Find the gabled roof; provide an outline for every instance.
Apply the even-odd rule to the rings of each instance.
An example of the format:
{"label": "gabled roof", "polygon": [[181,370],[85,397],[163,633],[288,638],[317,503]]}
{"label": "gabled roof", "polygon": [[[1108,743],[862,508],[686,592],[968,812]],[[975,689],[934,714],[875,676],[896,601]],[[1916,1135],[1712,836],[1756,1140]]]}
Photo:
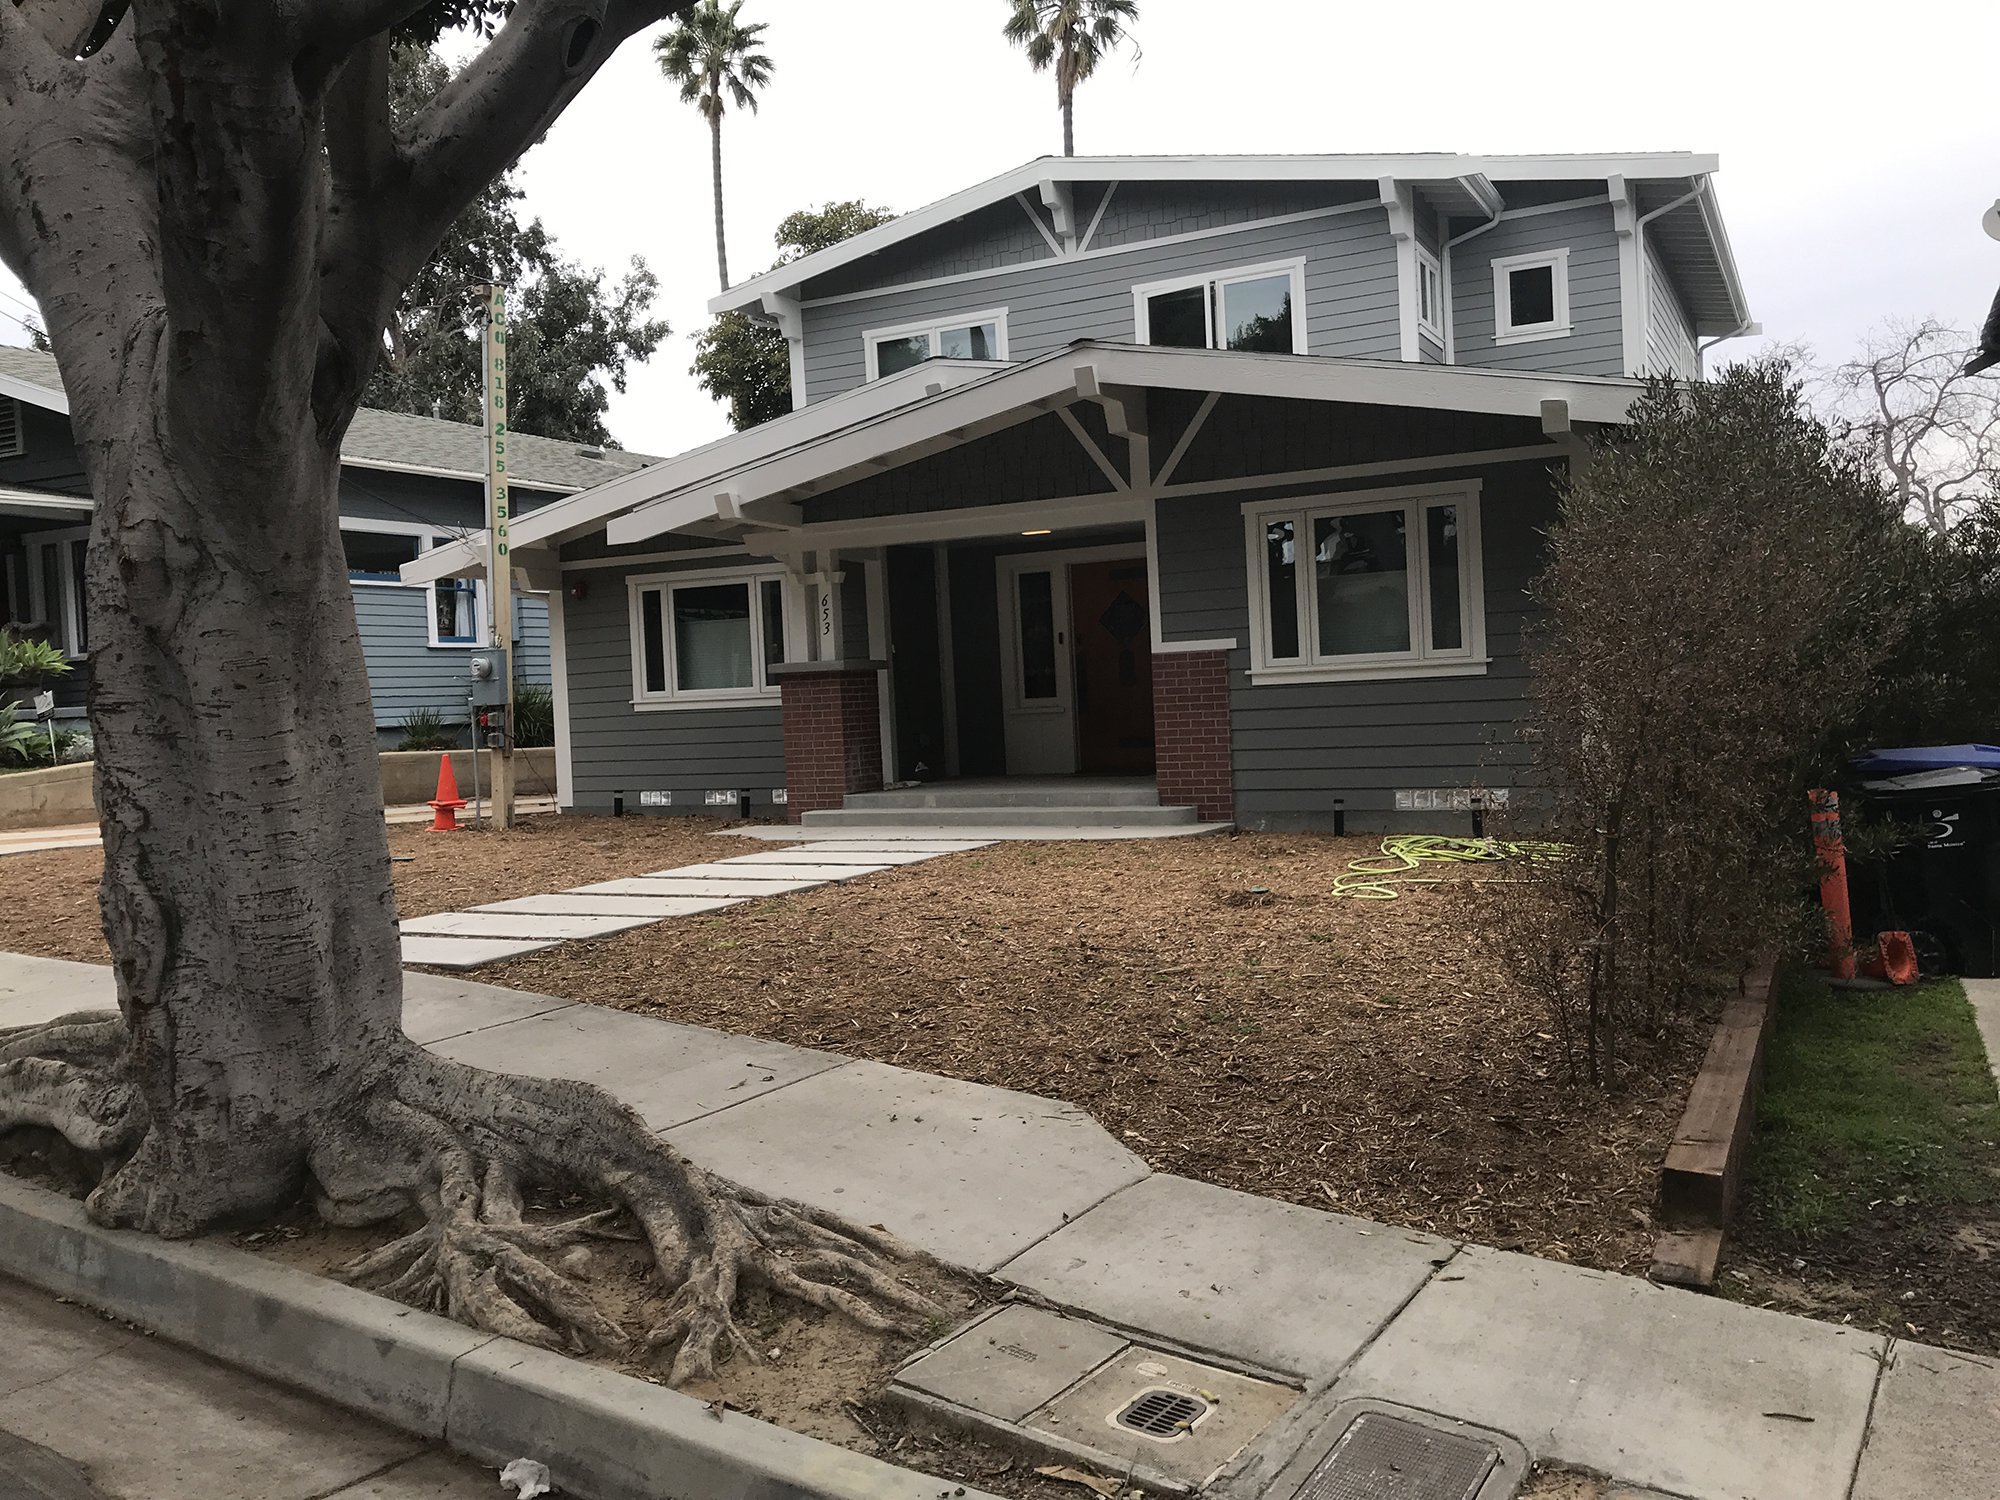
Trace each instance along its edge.
{"label": "gabled roof", "polygon": [[[486,475],[486,434],[482,426],[364,408],[357,412],[342,445],[342,463],[356,467],[484,482]],[[587,449],[572,443],[516,433],[511,435],[509,457],[515,482],[523,487],[571,493],[593,487],[658,461],[651,456],[612,449]],[[68,400],[55,357],[33,349],[0,345],[0,393],[48,410],[68,415]]]}
{"label": "gabled roof", "polygon": [[[1024,364],[966,365],[939,379],[940,361],[895,376],[897,400],[855,400],[892,384],[883,380],[531,513],[515,522],[510,533],[515,555],[602,530],[614,546],[750,514],[752,508],[806,485],[825,488],[1015,424],[1084,398],[1085,388],[1161,389],[1546,418],[1545,402],[1564,402],[1567,417],[1577,423],[1621,423],[1645,384],[1639,381],[1394,362],[1197,350],[1083,341]],[[486,557],[484,532],[429,551],[402,569],[407,583],[482,571]]]}
{"label": "gabled roof", "polygon": [[764,297],[793,297],[805,283],[1007,198],[1038,191],[1043,183],[1236,182],[1282,183],[1375,182],[1387,177],[1410,185],[1435,185],[1440,193],[1463,199],[1463,208],[1447,202],[1449,212],[1470,214],[1487,196],[1480,182],[1601,182],[1618,175],[1633,183],[1690,180],[1714,173],[1720,164],[1713,154],[1658,152],[1640,153],[1528,155],[1466,155],[1451,153],[1216,156],[1042,157],[828,248],[778,267],[729,289],[708,304],[714,314],[740,309],[762,309]]}

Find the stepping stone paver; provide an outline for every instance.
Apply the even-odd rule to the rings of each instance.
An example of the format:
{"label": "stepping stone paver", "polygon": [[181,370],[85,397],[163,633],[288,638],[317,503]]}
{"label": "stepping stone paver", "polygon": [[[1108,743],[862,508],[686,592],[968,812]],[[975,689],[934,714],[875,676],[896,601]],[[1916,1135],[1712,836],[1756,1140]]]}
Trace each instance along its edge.
{"label": "stepping stone paver", "polygon": [[907,1240],[960,1265],[989,1272],[1112,1194],[1149,1175],[1149,1168],[1085,1112],[1064,1103],[993,1087],[955,1081],[872,1062],[855,1062],[667,1133],[670,1141],[704,1166],[776,1196],[800,1199],[866,1224],[889,1223]]}
{"label": "stepping stone paver", "polygon": [[451,970],[468,970],[544,951],[557,945],[552,941],[531,941],[452,936],[404,935],[401,940],[402,962],[406,965],[420,965]]}
{"label": "stepping stone paver", "polygon": [[822,885],[824,881],[777,878],[724,880],[707,878],[680,878],[664,874],[615,880],[577,888],[578,893],[592,893],[703,897],[739,901],[785,894]]}
{"label": "stepping stone paver", "polygon": [[730,861],[689,867],[681,873],[685,876],[729,880],[766,880],[774,878],[836,883],[883,871],[889,867],[879,864],[854,865],[837,863],[743,866]]}
{"label": "stepping stone paver", "polygon": [[761,867],[768,866],[862,866],[880,868],[925,862],[942,856],[936,854],[865,850],[825,850],[809,846],[795,851],[785,851],[734,857],[720,863],[729,866]]}
{"label": "stepping stone paver", "polygon": [[590,1005],[577,1006],[457,1037],[432,1048],[440,1055],[494,1071],[573,1079],[603,1087],[636,1109],[652,1129],[661,1130],[720,1111],[729,1112],[760,1096],[844,1064],[839,1056]]}
{"label": "stepping stone paver", "polygon": [[1885,1338],[1615,1275],[1481,1247],[1463,1250],[1403,1310],[1333,1389],[1340,1398],[1370,1395],[1517,1435],[1536,1458],[1558,1460],[1680,1495],[1788,1500],[1827,1500],[1845,1495],[1862,1443]]}
{"label": "stepping stone paver", "polygon": [[1458,1248],[1449,1241],[1160,1173],[1114,1195],[1005,1266],[1004,1275],[1059,1302],[1126,1326],[1143,1327],[1186,1344],[1276,1371],[1311,1378],[1331,1377],[1358,1353]]}
{"label": "stepping stone paver", "polygon": [[568,891],[487,904],[471,908],[475,912],[504,912],[551,915],[626,916],[655,920],[701,914],[721,909],[735,903],[719,900],[677,897],[592,894],[579,891]]}
{"label": "stepping stone paver", "polygon": [[503,939],[563,941],[605,937],[653,923],[653,918],[626,916],[548,915],[474,911],[439,914],[401,923],[405,935],[486,937]]}

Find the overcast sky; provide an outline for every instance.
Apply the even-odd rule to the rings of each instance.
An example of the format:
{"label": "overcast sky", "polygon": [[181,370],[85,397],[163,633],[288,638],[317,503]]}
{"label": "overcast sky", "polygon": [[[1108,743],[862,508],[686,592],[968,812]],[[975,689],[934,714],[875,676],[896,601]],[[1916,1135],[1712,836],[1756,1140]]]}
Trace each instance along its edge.
{"label": "overcast sky", "polygon": [[[1991,0],[1923,0],[1897,8],[1771,0],[1523,8],[1473,0],[1363,7],[1326,0],[1141,0],[1142,63],[1116,59],[1078,96],[1078,147],[1083,153],[1544,152],[1685,149],[1721,155],[1716,187],[1754,314],[1773,339],[1804,339],[1837,358],[1884,318],[1933,315],[1975,327],[2000,284],[2000,245],[1982,235],[1979,215],[2000,196],[2000,103],[1988,81],[2000,47],[2000,7]],[[777,74],[758,115],[731,115],[724,124],[732,275],[739,281],[767,267],[776,222],[797,207],[853,197],[905,212],[1061,146],[1053,85],[999,36],[1007,0],[746,0],[745,18],[765,20]],[[661,79],[647,37],[628,44],[521,166],[527,202],[574,259],[615,269],[641,254],[658,274],[674,336],[612,403],[610,426],[626,447],[668,455],[726,432],[727,422],[686,373],[715,283],[707,126]]]}

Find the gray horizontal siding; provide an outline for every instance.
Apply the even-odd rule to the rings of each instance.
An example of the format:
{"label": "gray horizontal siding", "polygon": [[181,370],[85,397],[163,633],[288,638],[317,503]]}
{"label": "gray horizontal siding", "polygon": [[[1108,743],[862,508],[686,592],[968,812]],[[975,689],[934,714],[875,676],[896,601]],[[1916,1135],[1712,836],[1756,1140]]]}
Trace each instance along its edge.
{"label": "gray horizontal siding", "polygon": [[[1489,667],[1484,676],[1254,685],[1248,681],[1249,594],[1240,496],[1175,498],[1160,504],[1157,535],[1164,636],[1169,641],[1234,637],[1240,647],[1230,655],[1233,756],[1238,820],[1249,825],[1324,825],[1339,803],[1358,827],[1424,826],[1424,819],[1393,813],[1396,789],[1523,785],[1528,760],[1515,735],[1529,680],[1521,643],[1535,612],[1526,590],[1543,563],[1543,534],[1556,517],[1555,491],[1547,465],[1518,463],[1395,477],[1393,486],[1476,473],[1483,481],[1481,515]],[[1315,495],[1373,486],[1357,483],[1316,489]]]}
{"label": "gray horizontal siding", "polygon": [[1400,354],[1396,257],[1383,210],[1365,210],[1330,218],[1259,227],[1192,241],[1147,245],[1124,254],[1068,260],[1043,260],[1008,272],[945,285],[890,291],[856,300],[805,307],[807,395],[814,402],[866,383],[865,333],[872,330],[1006,307],[1010,359],[1030,360],[1086,337],[1128,343],[1136,338],[1132,291],[1136,285],[1239,266],[1305,257],[1308,346],[1313,354],[1394,359]]}
{"label": "gray horizontal siding", "polygon": [[[916,238],[892,246],[807,283],[802,294],[809,299],[862,290],[885,288],[939,277],[998,269],[1048,258],[1054,255],[1049,242],[1017,198],[1008,198]],[[1033,194],[1028,200],[1041,224],[1050,221]]]}
{"label": "gray horizontal siding", "polygon": [[[449,723],[467,723],[470,647],[434,647],[429,644],[430,593],[427,588],[358,584],[353,587],[357,622],[364,652],[378,730],[398,730],[413,710],[433,710]],[[519,680],[546,684],[551,681],[546,600],[536,596],[516,596],[515,676]]]}
{"label": "gray horizontal siding", "polygon": [[[1555,373],[1612,376],[1625,374],[1617,239],[1608,202],[1510,219],[1454,250],[1451,270],[1455,360],[1460,364]],[[1568,251],[1569,297],[1572,332],[1566,337],[1503,345],[1495,343],[1493,260],[1567,247]]]}
{"label": "gray horizontal siding", "polygon": [[[1316,210],[1375,194],[1358,195],[1351,185],[1323,184],[1159,182],[1118,185],[1091,241],[1092,249],[1114,248],[1174,235],[1188,234]],[[1079,233],[1088,227],[1097,199],[1088,212],[1078,204]]]}
{"label": "gray horizontal siding", "polygon": [[[731,708],[638,712],[632,709],[633,683],[627,577],[661,572],[658,562],[628,569],[591,569],[585,599],[563,598],[574,800],[579,810],[606,812],[622,794],[628,812],[638,814],[641,791],[670,791],[673,814],[704,813],[703,794],[710,790],[750,790],[755,811],[768,811],[768,792],[785,785],[781,708],[774,702]],[[743,566],[739,556],[711,560],[714,567]]]}
{"label": "gray horizontal siding", "polygon": [[1694,337],[1678,292],[1652,248],[1646,248],[1646,305],[1645,372],[1688,379],[1695,378],[1698,359]]}

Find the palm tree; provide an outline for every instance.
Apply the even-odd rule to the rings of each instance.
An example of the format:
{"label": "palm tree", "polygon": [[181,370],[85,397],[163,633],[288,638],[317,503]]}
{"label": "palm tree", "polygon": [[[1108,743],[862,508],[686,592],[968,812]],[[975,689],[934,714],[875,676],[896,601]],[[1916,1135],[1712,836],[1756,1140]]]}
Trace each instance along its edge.
{"label": "palm tree", "polygon": [[1107,55],[1126,42],[1133,42],[1135,62],[1139,53],[1129,27],[1138,20],[1138,0],[1009,0],[1011,13],[1003,32],[1009,41],[1025,49],[1032,67],[1038,72],[1054,67],[1064,126],[1064,155],[1074,156],[1074,96],[1077,86],[1091,77]]}
{"label": "palm tree", "polygon": [[761,47],[767,23],[741,24],[739,17],[744,1],[702,0],[701,4],[681,14],[672,29],[654,43],[660,66],[669,81],[679,84],[681,101],[695,105],[710,124],[712,136],[715,219],[718,262],[722,290],[730,287],[726,247],[721,132],[724,113],[729,103],[755,113],[759,107],[755,91],[768,85],[775,65]]}

